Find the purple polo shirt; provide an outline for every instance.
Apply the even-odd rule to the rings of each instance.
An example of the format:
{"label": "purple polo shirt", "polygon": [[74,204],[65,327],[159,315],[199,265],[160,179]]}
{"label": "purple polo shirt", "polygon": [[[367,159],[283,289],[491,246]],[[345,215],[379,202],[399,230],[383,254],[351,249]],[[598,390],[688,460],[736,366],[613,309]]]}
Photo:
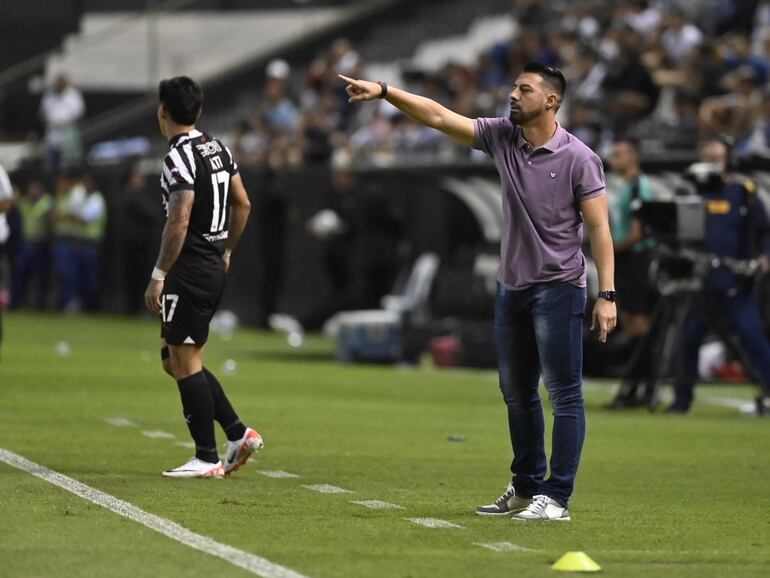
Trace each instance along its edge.
{"label": "purple polo shirt", "polygon": [[536,284],[556,282],[568,282],[578,286],[586,286],[586,264],[581,248],[583,237],[582,217],[579,211],[579,202],[604,194],[605,178],[601,161],[595,153],[577,138],[559,126],[550,141],[536,150],[524,139],[522,128],[507,118],[475,118],[475,147],[487,153],[495,162],[501,179],[504,220],[501,243],[501,264],[497,279],[509,289],[522,290]]}

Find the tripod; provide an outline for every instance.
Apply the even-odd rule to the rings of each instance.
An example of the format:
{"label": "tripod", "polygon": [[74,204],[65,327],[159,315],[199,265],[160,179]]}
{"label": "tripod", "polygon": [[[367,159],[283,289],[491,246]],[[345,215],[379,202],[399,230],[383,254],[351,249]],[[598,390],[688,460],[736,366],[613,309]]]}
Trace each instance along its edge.
{"label": "tripod", "polygon": [[[659,404],[660,385],[670,375],[676,375],[678,355],[686,324],[693,307],[700,304],[703,282],[710,268],[722,265],[733,266],[737,269],[739,264],[726,263],[706,254],[695,255],[678,253],[677,257],[683,257],[692,264],[691,274],[683,278],[670,278],[663,274],[658,285],[661,296],[651,318],[650,329],[635,348],[624,370],[621,384],[613,401],[606,405],[608,409],[646,406],[653,412]],[[715,333],[739,358],[746,368],[750,367],[741,346],[729,331],[723,320],[704,315],[704,321],[709,330]],[[643,382],[645,387],[640,391]]]}

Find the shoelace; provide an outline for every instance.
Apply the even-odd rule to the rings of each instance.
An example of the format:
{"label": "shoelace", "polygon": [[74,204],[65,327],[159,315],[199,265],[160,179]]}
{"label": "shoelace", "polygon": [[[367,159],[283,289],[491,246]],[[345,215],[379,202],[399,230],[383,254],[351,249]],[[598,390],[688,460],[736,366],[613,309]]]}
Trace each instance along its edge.
{"label": "shoelace", "polygon": [[496,503],[501,501],[502,500],[507,500],[513,496],[515,495],[515,489],[512,483],[509,483],[508,487],[506,489],[501,495],[496,502]]}
{"label": "shoelace", "polygon": [[536,514],[543,517],[546,508],[548,504],[548,497],[544,495],[540,495],[533,497],[533,500],[527,509]]}

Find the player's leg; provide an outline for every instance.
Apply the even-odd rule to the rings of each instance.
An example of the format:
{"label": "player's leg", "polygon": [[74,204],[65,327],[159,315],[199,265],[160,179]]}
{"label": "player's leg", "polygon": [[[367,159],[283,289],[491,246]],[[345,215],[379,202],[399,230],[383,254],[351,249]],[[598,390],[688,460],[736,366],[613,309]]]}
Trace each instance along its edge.
{"label": "player's leg", "polygon": [[531,316],[525,305],[527,292],[508,290],[499,284],[496,300],[494,325],[498,362],[500,389],[507,408],[509,431],[513,453],[511,468],[513,480],[496,502],[479,507],[475,512],[480,515],[504,515],[519,511],[528,505],[532,496],[537,493],[546,472],[546,460],[544,442],[544,420],[538,391],[539,371],[539,362]]}
{"label": "player's leg", "polygon": [[186,421],[191,435],[196,445],[196,457],[201,460],[212,463],[219,462],[216,446],[214,427],[214,405],[207,379],[202,370],[202,355],[204,346],[192,345],[170,345],[169,349],[174,375],[178,385]]}
{"label": "player's leg", "polygon": [[543,380],[551,402],[553,414],[552,450],[550,462],[550,477],[541,484],[539,495],[527,510],[516,516],[522,519],[548,519],[569,520],[567,505],[573,490],[585,435],[585,416],[582,389],[582,334],[586,303],[586,289],[567,283],[560,283],[541,286],[535,289],[532,301],[532,315]]}
{"label": "player's leg", "polygon": [[177,383],[182,403],[184,417],[196,447],[195,457],[180,467],[164,471],[163,475],[167,477],[192,478],[199,477],[224,477],[224,470],[218,456],[214,428],[214,406],[208,383],[202,369],[203,352],[207,336],[209,317],[200,313],[190,289],[174,275],[168,275],[162,296],[162,328],[161,335],[168,350],[161,349],[164,370],[171,373]]}

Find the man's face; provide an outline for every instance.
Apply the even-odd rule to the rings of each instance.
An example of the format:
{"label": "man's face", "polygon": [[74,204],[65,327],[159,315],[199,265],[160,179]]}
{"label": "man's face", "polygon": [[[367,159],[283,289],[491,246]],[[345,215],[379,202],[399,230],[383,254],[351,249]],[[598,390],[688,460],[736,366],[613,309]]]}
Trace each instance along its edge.
{"label": "man's face", "polygon": [[613,172],[624,173],[634,166],[636,163],[636,155],[632,147],[627,142],[619,142],[614,144],[609,159],[610,165]]}
{"label": "man's face", "polygon": [[700,149],[699,157],[701,161],[715,165],[719,167],[723,170],[726,170],[727,164],[727,148],[722,142],[712,141],[703,145]]}
{"label": "man's face", "polygon": [[520,124],[525,124],[549,110],[554,110],[558,102],[558,96],[551,86],[543,80],[540,75],[533,73],[522,73],[517,79],[509,96],[511,106],[510,113],[511,120]]}

